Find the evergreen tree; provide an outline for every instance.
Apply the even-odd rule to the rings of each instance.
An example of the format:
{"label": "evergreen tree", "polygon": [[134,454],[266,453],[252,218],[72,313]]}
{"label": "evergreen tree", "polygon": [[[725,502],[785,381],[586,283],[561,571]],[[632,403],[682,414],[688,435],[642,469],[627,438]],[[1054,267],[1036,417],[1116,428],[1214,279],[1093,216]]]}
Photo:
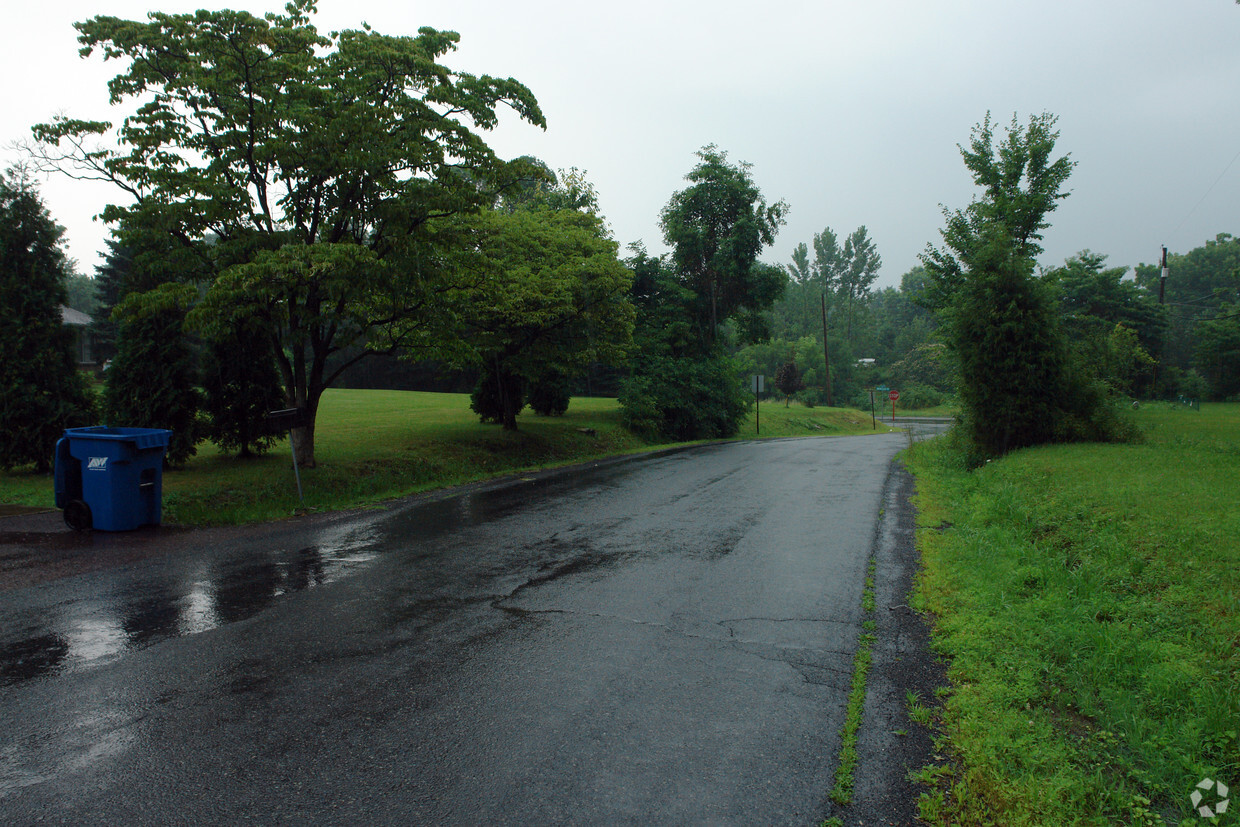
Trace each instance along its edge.
{"label": "evergreen tree", "polygon": [[107,247],[103,263],[96,266],[95,280],[98,288],[98,303],[93,314],[91,329],[97,357],[102,360],[111,359],[116,353],[117,325],[111,314],[123,296],[129,292],[125,283],[133,267],[132,252],[114,239],[107,239],[105,243]]}
{"label": "evergreen tree", "polygon": [[1059,330],[1054,305],[1045,284],[1032,279],[1033,262],[1015,251],[1006,236],[996,233],[973,254],[970,278],[965,280],[948,315],[947,334],[959,361],[961,383],[959,391],[969,436],[981,456],[1000,455],[1014,449],[1054,440],[1060,406],[1066,395],[1065,379],[1066,343]]}
{"label": "evergreen tree", "polygon": [[74,360],[72,332],[62,324],[61,306],[66,302],[65,280],[69,266],[61,245],[63,230],[53,221],[38,195],[19,171],[12,170],[6,175],[0,175],[0,354],[0,469],[33,463],[40,472],[50,468],[56,441],[65,428],[89,424],[95,406],[84,376],[78,371]]}
{"label": "evergreen tree", "polygon": [[209,418],[207,436],[224,451],[237,450],[241,458],[264,454],[274,443],[276,439],[264,432],[264,418],[268,412],[283,407],[284,399],[269,336],[262,332],[242,328],[225,337],[209,342],[204,355],[202,378],[204,394],[203,407]]}
{"label": "evergreen tree", "polygon": [[478,414],[481,422],[497,424],[513,421],[525,406],[526,382],[522,376],[504,367],[497,359],[487,366],[480,375],[476,386],[471,396],[471,410]]}
{"label": "evergreen tree", "polygon": [[119,326],[117,352],[107,376],[104,398],[108,424],[124,427],[166,428],[172,431],[165,462],[172,467],[182,466],[195,453],[200,434],[198,415],[201,404],[201,395],[198,389],[197,356],[183,329],[184,311],[176,307],[146,308],[142,312],[129,314]]}

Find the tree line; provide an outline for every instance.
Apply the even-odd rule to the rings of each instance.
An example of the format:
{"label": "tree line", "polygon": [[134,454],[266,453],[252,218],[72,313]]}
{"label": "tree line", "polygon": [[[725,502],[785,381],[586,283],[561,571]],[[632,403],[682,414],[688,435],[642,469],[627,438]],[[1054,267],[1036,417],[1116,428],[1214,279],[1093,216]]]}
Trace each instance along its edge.
{"label": "tree line", "polygon": [[[116,350],[99,405],[63,370],[7,368],[0,416],[39,433],[6,442],[3,465],[44,464],[60,428],[101,416],[108,422],[173,428],[170,462],[184,463],[203,437],[246,455],[269,448],[261,414],[275,407],[298,407],[306,417],[292,439],[299,464],[314,465],[314,429],[321,394],[370,359],[389,357],[473,383],[472,406],[482,420],[515,429],[521,408],[561,414],[583,380],[618,395],[627,427],[656,438],[688,439],[734,435],[750,403],[740,377],[763,372],[804,404],[868,405],[868,389],[883,382],[902,387],[908,401],[932,404],[959,397],[979,457],[1046,440],[1121,438],[1118,395],[1236,394],[1235,240],[1226,235],[1171,262],[1178,276],[1160,304],[1151,267],[1137,267],[1135,281],[1087,251],[1052,270],[1038,269],[1039,242],[1074,162],[1054,155],[1054,117],[1040,114],[998,136],[988,115],[960,152],[982,194],[964,209],[946,212],[942,238],[894,288],[873,290],[882,259],[864,224],[842,238],[830,227],[799,244],[783,266],[759,260],[785,222],[789,205],[765,200],[747,165],[708,145],[659,216],[668,254],[654,257],[636,243],[622,256],[598,209],[597,192],[577,169],[557,175],[536,158],[500,159],[482,138],[505,110],[546,129],[534,94],[518,81],[453,71],[441,62],[459,40],[455,33],[422,28],[416,36],[386,36],[367,27],[323,35],[312,24],[313,0],[295,0],[281,13],[258,18],[245,12],[152,13],[145,22],[102,16],[77,24],[83,56],[97,52],[126,66],[108,85],[112,102],[132,107],[120,125],[61,117],[37,126],[27,155],[36,168],[109,181],[130,199],[103,211],[114,232],[97,275],[99,339]],[[38,261],[5,251],[6,313],[40,290],[41,331],[6,326],[16,347],[62,348],[64,334],[45,312],[66,300],[71,279],[56,228],[27,179],[12,173],[4,182],[5,223],[41,228],[22,242]]]}

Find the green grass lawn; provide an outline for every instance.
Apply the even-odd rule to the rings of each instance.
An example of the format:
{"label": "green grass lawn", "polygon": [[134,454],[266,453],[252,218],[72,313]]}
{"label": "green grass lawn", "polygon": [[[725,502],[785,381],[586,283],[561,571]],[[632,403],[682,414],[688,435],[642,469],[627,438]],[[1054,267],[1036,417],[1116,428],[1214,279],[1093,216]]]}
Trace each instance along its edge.
{"label": "green grass lawn", "polygon": [[[316,469],[301,469],[305,506],[298,502],[288,443],[284,441],[265,457],[243,460],[221,453],[211,443],[203,443],[184,469],[164,472],[164,522],[194,525],[249,523],[290,517],[302,510],[328,511],[369,505],[399,496],[507,474],[669,446],[645,441],[619,426],[620,408],[614,399],[575,398],[563,417],[541,417],[528,412],[519,417],[517,433],[480,423],[470,410],[468,395],[332,389],[323,396],[316,429]],[[870,416],[848,409],[790,407],[764,402],[760,409],[762,438],[872,433]],[[51,476],[20,472],[0,475],[0,504],[51,507],[53,499]],[[752,412],[736,439],[754,438]]]}
{"label": "green grass lawn", "polygon": [[[921,607],[934,614],[936,644],[950,659],[951,690],[941,721],[942,751],[952,759],[922,777],[939,779],[939,788],[923,797],[923,812],[941,824],[1199,824],[1188,798],[1199,780],[1218,779],[1240,792],[1240,405],[1204,405],[1201,411],[1149,404],[1135,414],[1146,438],[1144,444],[1051,446],[1018,452],[967,474],[958,453],[947,439],[921,444],[908,452],[918,483]],[[1239,824],[1233,810],[1216,823]]]}

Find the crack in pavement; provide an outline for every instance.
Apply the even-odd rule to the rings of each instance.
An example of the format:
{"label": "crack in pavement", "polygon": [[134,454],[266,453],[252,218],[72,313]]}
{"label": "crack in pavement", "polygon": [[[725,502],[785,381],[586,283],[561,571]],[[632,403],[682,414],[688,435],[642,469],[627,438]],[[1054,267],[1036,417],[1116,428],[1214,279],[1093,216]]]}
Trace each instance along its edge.
{"label": "crack in pavement", "polygon": [[[849,650],[819,648],[810,646],[784,645],[753,639],[739,639],[730,634],[728,638],[690,632],[664,623],[596,612],[586,612],[564,609],[531,609],[501,605],[507,598],[501,597],[492,602],[493,608],[511,615],[522,617],[538,615],[566,615],[618,622],[656,629],[687,639],[700,640],[723,645],[734,651],[738,651],[765,661],[790,666],[797,670],[810,669],[835,673],[851,679],[851,660],[853,652]],[[818,662],[793,659],[779,654],[789,652],[809,652],[824,656],[833,656],[846,659],[847,666],[842,668]],[[802,672],[801,677],[808,682],[823,685],[835,685],[811,680]],[[814,621],[810,622],[843,623],[843,621]],[[721,625],[730,621],[719,621],[714,625]],[[763,651],[754,647],[764,647],[767,651]]]}

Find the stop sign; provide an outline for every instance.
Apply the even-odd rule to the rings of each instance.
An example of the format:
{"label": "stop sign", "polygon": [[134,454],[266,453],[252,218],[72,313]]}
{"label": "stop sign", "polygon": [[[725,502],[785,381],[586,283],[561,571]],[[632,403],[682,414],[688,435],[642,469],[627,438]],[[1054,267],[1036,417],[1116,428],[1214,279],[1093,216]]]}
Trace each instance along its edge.
{"label": "stop sign", "polygon": [[888,395],[890,400],[894,402],[898,400],[900,394],[898,390],[891,390]]}

